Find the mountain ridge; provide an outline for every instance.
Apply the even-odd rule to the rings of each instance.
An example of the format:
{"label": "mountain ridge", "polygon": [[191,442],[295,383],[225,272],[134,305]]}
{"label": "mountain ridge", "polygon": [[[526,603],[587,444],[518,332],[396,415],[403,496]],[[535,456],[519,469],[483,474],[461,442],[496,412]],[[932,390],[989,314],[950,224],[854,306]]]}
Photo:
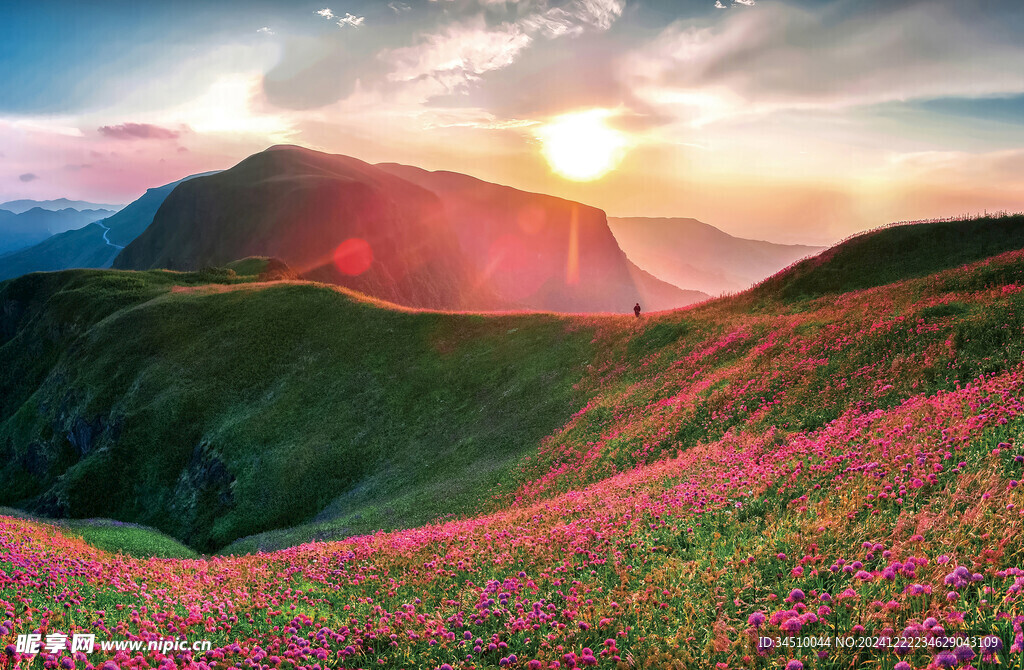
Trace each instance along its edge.
{"label": "mountain ridge", "polygon": [[32,246],[54,235],[84,226],[114,213],[106,210],[85,210],[81,211],[69,208],[56,211],[35,207],[16,214],[7,210],[0,210],[0,254],[5,254]]}
{"label": "mountain ridge", "polygon": [[0,209],[20,213],[36,208],[54,211],[68,208],[80,211],[101,209],[116,212],[126,206],[121,204],[104,204],[78,200],[71,200],[67,198],[41,200],[24,199],[7,201],[0,204]]}
{"label": "mountain ridge", "polygon": [[[278,145],[256,154],[218,175],[195,179],[175,189],[158,210],[151,225],[114,258],[113,268],[146,269],[161,267],[189,270],[225,264],[246,256],[276,256],[305,278],[339,284],[398,304],[439,309],[537,309],[569,312],[598,311],[628,312],[639,299],[649,311],[672,308],[706,299],[704,293],[686,293],[635,267],[618,247],[601,210],[555,197],[524,192],[465,176],[447,178],[473,185],[474,193],[459,195],[461,205],[453,208],[451,191],[428,187],[417,168],[369,164],[349,156],[329,154],[290,145]],[[526,211],[533,216],[524,233],[507,217]],[[512,214],[500,212],[495,202],[504,201]],[[352,272],[346,265],[356,261],[365,265]]]}

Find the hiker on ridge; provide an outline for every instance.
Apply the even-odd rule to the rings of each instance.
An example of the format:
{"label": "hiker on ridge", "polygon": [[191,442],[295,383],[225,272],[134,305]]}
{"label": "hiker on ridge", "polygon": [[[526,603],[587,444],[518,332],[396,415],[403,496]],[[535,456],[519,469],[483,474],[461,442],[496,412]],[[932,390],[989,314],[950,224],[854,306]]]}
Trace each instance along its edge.
{"label": "hiker on ridge", "polygon": [[633,309],[635,315],[638,319],[640,317],[641,309],[639,303],[636,303]]}

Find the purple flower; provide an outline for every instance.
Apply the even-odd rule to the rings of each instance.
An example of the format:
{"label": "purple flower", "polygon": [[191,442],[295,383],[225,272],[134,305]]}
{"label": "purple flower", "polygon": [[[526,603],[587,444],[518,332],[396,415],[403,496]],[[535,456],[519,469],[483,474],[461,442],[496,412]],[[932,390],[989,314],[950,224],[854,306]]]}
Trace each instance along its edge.
{"label": "purple flower", "polygon": [[945,668],[951,668],[957,665],[958,660],[954,653],[945,649],[935,656],[934,661],[938,666]]}
{"label": "purple flower", "polygon": [[804,667],[802,662],[796,659],[792,659],[788,661],[786,667],[785,665],[785,670],[803,670]]}
{"label": "purple flower", "polygon": [[758,628],[765,622],[766,618],[762,612],[758,611],[759,612],[755,612],[748,617],[748,625]]}
{"label": "purple flower", "polygon": [[800,602],[804,601],[805,597],[805,593],[801,589],[797,588],[792,590],[789,597],[792,602]]}
{"label": "purple flower", "polygon": [[954,650],[954,654],[959,662],[969,662],[977,656],[971,647],[967,645],[962,645]]}

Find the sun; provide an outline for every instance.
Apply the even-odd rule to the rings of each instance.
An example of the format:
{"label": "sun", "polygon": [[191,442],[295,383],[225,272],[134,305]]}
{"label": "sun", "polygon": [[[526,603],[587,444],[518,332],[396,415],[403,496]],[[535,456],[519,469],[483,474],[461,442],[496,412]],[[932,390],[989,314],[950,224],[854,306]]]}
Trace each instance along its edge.
{"label": "sun", "polygon": [[561,115],[539,129],[538,136],[542,143],[542,152],[554,171],[564,177],[577,181],[589,181],[599,178],[615,168],[624,155],[629,143],[625,134],[607,125],[607,119],[614,113],[604,109],[593,109]]}

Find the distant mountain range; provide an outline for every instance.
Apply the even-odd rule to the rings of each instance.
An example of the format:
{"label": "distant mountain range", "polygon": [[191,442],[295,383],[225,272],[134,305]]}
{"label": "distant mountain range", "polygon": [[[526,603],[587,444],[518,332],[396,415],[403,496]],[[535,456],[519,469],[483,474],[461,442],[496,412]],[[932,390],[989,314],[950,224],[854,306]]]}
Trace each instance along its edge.
{"label": "distant mountain range", "polygon": [[41,201],[26,199],[8,201],[0,204],[0,209],[9,211],[18,214],[36,208],[53,211],[57,211],[65,209],[86,210],[95,210],[99,209],[113,211],[121,210],[125,205],[103,204],[60,198],[58,199]]}
{"label": "distant mountain range", "polygon": [[71,268],[109,268],[116,255],[152,223],[154,215],[164,200],[177,185],[194,177],[215,174],[211,172],[198,175],[193,175],[166,185],[149,189],[140,198],[108,217],[80,228],[54,235],[35,245],[12,252],[0,258],[0,280],[38,271],[52,271]]}
{"label": "distant mountain range", "polygon": [[683,306],[708,297],[702,293],[682,291],[634,267],[615,242],[602,210],[545,195],[528,193],[454,173],[435,173],[393,164],[374,166],[350,157],[323,153],[292,146],[275,146],[219,174],[190,181],[174,189],[157,212],[152,225],[117,256],[112,267],[123,269],[167,268],[185,270],[222,265],[247,256],[278,257],[304,278],[338,284],[380,298],[408,306],[449,309],[496,309],[523,308],[559,311],[629,311],[638,299],[649,310]]}
{"label": "distant mountain range", "polygon": [[67,208],[55,211],[37,207],[18,213],[0,209],[0,254],[4,254],[36,244],[49,237],[66,231],[79,228],[92,222],[109,216],[114,211],[101,209],[78,210]]}
{"label": "distant mountain range", "polygon": [[780,244],[734,237],[710,225],[691,218],[621,218],[609,217],[609,225],[619,245],[631,260],[656,276],[677,286],[694,289],[713,295],[742,291],[800,259],[820,252],[824,247]]}

